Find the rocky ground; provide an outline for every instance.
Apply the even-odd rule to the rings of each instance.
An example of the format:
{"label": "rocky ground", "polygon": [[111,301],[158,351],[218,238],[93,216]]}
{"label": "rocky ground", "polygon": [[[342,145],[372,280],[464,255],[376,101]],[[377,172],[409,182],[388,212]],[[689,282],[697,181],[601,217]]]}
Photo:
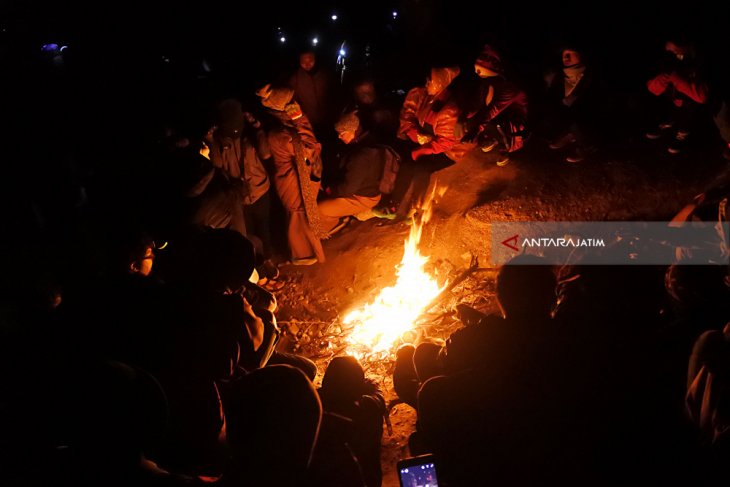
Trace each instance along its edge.
{"label": "rocky ground", "polygon": [[[445,338],[458,324],[452,310],[456,303],[465,302],[485,312],[495,311],[494,280],[497,271],[490,263],[490,223],[512,221],[565,221],[668,220],[694,196],[727,172],[728,166],[715,152],[669,155],[659,146],[637,141],[631,150],[615,156],[595,155],[578,165],[563,162],[561,154],[549,151],[544,143],[534,143],[527,152],[503,168],[497,167],[491,154],[471,154],[462,162],[438,173],[438,182],[448,189],[436,204],[433,219],[425,227],[420,248],[423,254],[430,256],[430,269],[434,275],[452,282],[469,266],[473,257],[478,259],[479,267],[442,298],[423,318],[422,335]],[[401,258],[409,227],[404,224],[387,224],[385,220],[374,219],[364,222],[353,222],[339,234],[324,243],[328,262],[308,267],[283,267],[283,279],[289,283],[277,296],[280,304],[278,317],[285,332],[284,346],[298,351],[316,360],[320,368],[319,381],[330,358],[344,351],[343,338],[347,332],[339,321],[348,310],[370,301],[382,288],[395,282],[394,268]],[[415,424],[415,412],[401,403],[390,412],[390,427],[383,437],[384,486],[398,486],[395,462],[408,456],[407,439]],[[393,364],[389,359],[365,363],[368,375],[379,380],[389,400],[395,399],[390,378]]]}

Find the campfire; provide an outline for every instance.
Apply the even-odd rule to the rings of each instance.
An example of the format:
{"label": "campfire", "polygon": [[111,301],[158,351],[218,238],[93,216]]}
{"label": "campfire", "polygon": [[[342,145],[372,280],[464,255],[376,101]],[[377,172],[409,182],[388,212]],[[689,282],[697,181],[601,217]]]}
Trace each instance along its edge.
{"label": "campfire", "polygon": [[431,217],[433,200],[438,191],[441,195],[444,191],[434,187],[421,205],[421,210],[414,219],[409,235],[404,244],[404,253],[400,262],[396,267],[397,281],[393,286],[384,288],[373,301],[346,314],[342,324],[351,329],[347,340],[347,352],[359,358],[375,358],[387,356],[395,345],[402,342],[411,342],[418,336],[415,332],[419,318],[429,305],[442,291],[446,285],[439,286],[437,280],[424,270],[429,258],[421,254],[418,248],[424,226]]}

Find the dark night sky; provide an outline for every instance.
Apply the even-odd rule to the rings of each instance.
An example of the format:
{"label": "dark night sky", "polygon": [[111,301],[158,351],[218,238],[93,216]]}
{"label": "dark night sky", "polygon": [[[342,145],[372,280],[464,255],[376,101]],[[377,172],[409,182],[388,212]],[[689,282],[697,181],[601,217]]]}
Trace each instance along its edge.
{"label": "dark night sky", "polygon": [[[552,1],[534,5],[524,2],[482,2],[468,7],[456,0],[394,0],[287,3],[213,0],[102,2],[0,1],[0,22],[4,31],[0,39],[0,55],[7,73],[24,86],[27,77],[38,78],[33,70],[42,43],[53,42],[70,45],[68,66],[74,66],[76,79],[70,85],[89,100],[108,96],[114,101],[158,83],[147,91],[152,100],[165,83],[177,83],[175,77],[193,79],[203,57],[212,65],[218,92],[230,93],[233,86],[246,93],[296,65],[296,51],[317,33],[322,41],[317,48],[324,63],[334,63],[342,39],[354,45],[353,52],[361,52],[364,41],[373,41],[381,75],[393,87],[406,89],[423,79],[426,66],[458,63],[467,68],[485,41],[495,42],[511,65],[526,79],[539,79],[548,58],[563,41],[579,41],[592,55],[607,80],[621,89],[636,89],[628,84],[643,79],[666,34],[683,30],[698,40],[715,70],[726,72],[730,62],[726,40],[730,6],[711,7],[709,1],[693,2],[682,12],[670,8],[665,2],[660,8],[637,2],[585,2],[581,7]],[[286,45],[279,44],[276,28],[281,26],[287,37]],[[334,11],[340,16],[335,24],[329,18]],[[397,21],[393,23],[392,10],[400,12]],[[163,67],[163,56],[173,61]]]}

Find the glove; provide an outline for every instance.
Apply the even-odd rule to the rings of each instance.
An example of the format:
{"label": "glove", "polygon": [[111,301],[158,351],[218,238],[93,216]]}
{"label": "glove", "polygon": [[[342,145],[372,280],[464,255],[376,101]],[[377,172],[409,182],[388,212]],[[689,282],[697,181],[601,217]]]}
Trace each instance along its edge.
{"label": "glove", "polygon": [[299,104],[295,102],[291,102],[285,106],[285,111],[291,120],[296,120],[302,117],[303,113]]}

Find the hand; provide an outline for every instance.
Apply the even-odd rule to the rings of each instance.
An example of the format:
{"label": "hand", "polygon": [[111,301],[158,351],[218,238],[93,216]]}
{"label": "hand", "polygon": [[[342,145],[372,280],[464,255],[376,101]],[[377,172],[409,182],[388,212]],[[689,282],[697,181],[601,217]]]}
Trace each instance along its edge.
{"label": "hand", "polygon": [[416,137],[417,139],[417,143],[420,145],[424,145],[432,141],[432,136],[431,136],[427,134],[422,134],[418,133]]}
{"label": "hand", "polygon": [[210,148],[206,142],[202,142],[201,147],[198,153],[207,159],[210,160]]}
{"label": "hand", "polygon": [[422,156],[426,154],[420,149],[416,149],[411,152],[411,156],[414,161],[415,161]]}
{"label": "hand", "polygon": [[655,79],[665,85],[671,82],[672,78],[672,75],[668,73],[660,73]]}
{"label": "hand", "polygon": [[243,112],[243,115],[247,123],[253,127],[255,129],[257,129],[261,127],[261,123],[249,112]]}
{"label": "hand", "polygon": [[300,106],[297,102],[291,102],[285,106],[285,111],[291,120],[296,120],[302,117],[303,113]]}
{"label": "hand", "polygon": [[264,337],[264,322],[256,315],[248,301],[244,297],[243,301],[244,313],[244,320],[247,333],[252,342],[254,351],[256,351],[262,345]]}

